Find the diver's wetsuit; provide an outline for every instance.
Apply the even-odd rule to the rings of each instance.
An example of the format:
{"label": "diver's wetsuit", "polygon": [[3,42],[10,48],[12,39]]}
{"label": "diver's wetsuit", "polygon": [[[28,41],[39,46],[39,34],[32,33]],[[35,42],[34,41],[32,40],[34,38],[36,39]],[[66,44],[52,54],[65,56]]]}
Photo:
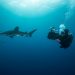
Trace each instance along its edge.
{"label": "diver's wetsuit", "polygon": [[73,35],[69,33],[69,30],[67,29],[65,29],[63,34],[59,35],[59,33],[54,32],[56,31],[51,30],[48,34],[48,39],[54,40],[58,40],[56,39],[60,40],[57,42],[60,44],[60,48],[68,48],[71,44],[73,39]]}
{"label": "diver's wetsuit", "polygon": [[60,42],[59,42],[61,46],[59,47],[62,48],[68,48],[71,44],[73,39],[73,35],[72,34],[68,34],[68,31],[67,33],[65,28],[65,32],[64,35],[59,35],[59,38]]}

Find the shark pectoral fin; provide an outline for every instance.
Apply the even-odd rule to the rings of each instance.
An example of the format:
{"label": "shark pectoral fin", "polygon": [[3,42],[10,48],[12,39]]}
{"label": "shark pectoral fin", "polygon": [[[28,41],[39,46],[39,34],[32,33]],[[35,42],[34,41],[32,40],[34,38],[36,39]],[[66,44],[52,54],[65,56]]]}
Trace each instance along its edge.
{"label": "shark pectoral fin", "polygon": [[32,37],[32,34],[29,34],[29,37]]}

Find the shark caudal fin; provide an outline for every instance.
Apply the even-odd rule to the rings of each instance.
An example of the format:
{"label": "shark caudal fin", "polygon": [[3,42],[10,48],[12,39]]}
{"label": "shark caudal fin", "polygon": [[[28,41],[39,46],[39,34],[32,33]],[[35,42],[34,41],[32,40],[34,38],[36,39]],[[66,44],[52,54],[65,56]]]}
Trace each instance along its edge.
{"label": "shark caudal fin", "polygon": [[35,29],[30,32],[28,34],[29,37],[32,37],[32,34],[36,31],[38,30],[36,29]]}

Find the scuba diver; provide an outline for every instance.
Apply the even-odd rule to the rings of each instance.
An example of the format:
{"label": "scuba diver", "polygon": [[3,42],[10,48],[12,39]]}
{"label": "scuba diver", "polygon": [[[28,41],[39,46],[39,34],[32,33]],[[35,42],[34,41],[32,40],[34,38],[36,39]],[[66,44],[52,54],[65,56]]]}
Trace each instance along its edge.
{"label": "scuba diver", "polygon": [[[72,32],[71,34],[68,28],[67,30],[64,24],[61,24],[59,27],[59,32],[54,31],[54,32],[53,34],[51,30],[48,34],[48,39],[54,40],[57,40],[60,45],[60,48],[66,48],[70,47],[71,43],[72,43],[73,37]],[[55,32],[55,36],[54,34]],[[53,36],[52,37],[52,35],[53,35]],[[56,39],[54,39],[54,38],[55,38]]]}

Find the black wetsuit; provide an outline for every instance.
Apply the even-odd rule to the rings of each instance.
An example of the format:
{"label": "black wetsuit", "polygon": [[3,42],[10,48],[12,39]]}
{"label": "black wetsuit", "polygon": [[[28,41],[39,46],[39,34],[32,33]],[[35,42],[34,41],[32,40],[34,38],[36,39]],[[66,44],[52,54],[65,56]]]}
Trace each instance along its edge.
{"label": "black wetsuit", "polygon": [[64,35],[60,35],[59,37],[60,43],[61,46],[59,47],[64,48],[68,48],[71,44],[73,39],[73,35],[72,34],[68,34],[68,32],[65,32]]}
{"label": "black wetsuit", "polygon": [[51,30],[48,34],[48,39],[51,40],[49,39],[54,40],[59,39],[59,42],[58,43],[60,44],[60,48],[68,48],[71,44],[73,39],[73,35],[69,33],[69,30],[67,29],[65,29],[63,34],[59,35],[59,33],[54,32],[56,31]]}

